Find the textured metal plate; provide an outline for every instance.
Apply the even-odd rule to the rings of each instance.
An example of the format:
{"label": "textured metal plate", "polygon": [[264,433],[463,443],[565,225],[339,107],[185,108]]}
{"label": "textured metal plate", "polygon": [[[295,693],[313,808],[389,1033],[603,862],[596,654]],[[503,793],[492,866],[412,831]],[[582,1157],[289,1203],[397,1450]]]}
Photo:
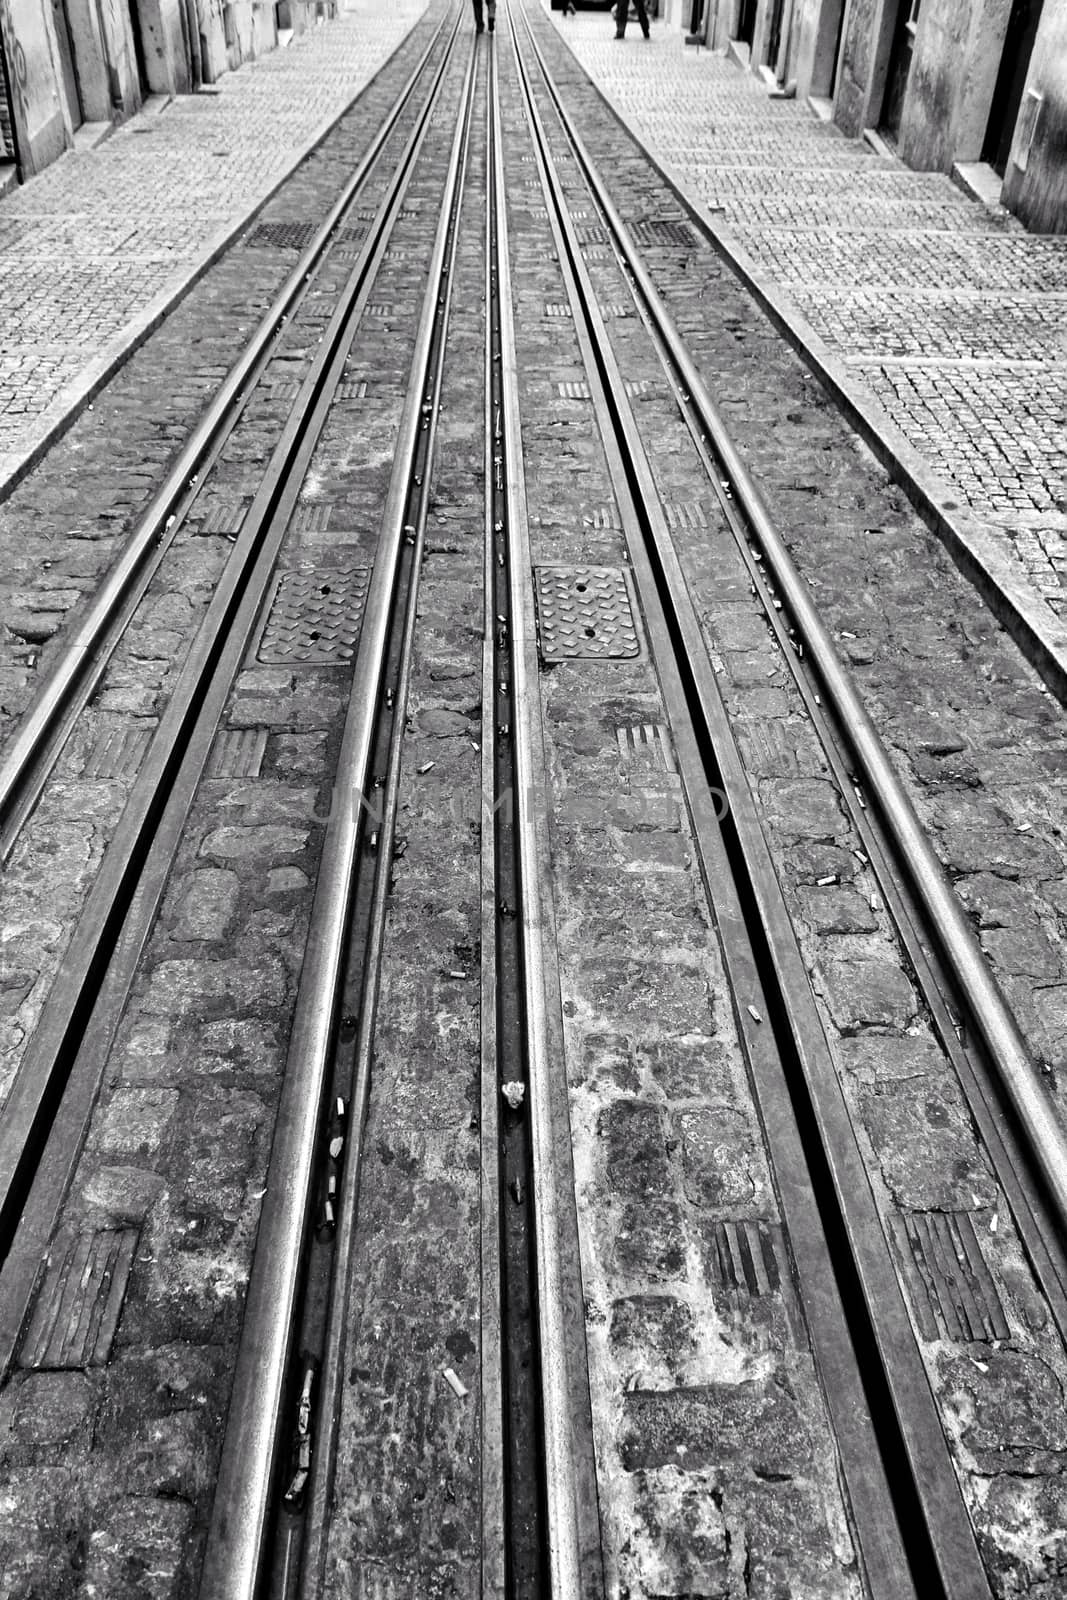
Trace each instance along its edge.
{"label": "textured metal plate", "polygon": [[890,1217],[890,1226],[922,1337],[927,1340],[945,1339],[958,1342],[993,1341],[1011,1337],[1002,1303],[985,1261],[969,1214],[932,1212]]}
{"label": "textured metal plate", "polygon": [[108,728],[100,734],[87,757],[83,774],[86,778],[97,779],[131,778],[136,775],[153,736],[155,724]]}
{"label": "textured metal plate", "polygon": [[261,222],[249,233],[244,242],[248,248],[280,248],[303,249],[309,245],[317,230],[317,225],[311,222],[289,221]]}
{"label": "textured metal plate", "polygon": [[109,1356],[132,1264],[138,1234],[135,1229],[103,1229],[91,1234],[60,1236],[54,1243],[18,1358],[23,1367],[54,1370],[103,1365]]}
{"label": "textured metal plate", "polygon": [[707,514],[703,506],[696,502],[689,503],[668,503],[664,508],[668,526],[672,530],[704,528],[708,526]]}
{"label": "textured metal plate", "polygon": [[276,578],[271,603],[256,657],[263,664],[286,665],[342,664],[353,659],[359,635],[370,575],[369,568],[347,564],[336,564],[329,569],[309,567],[284,572]]}
{"label": "textured metal plate", "polygon": [[314,532],[322,532],[327,529],[333,508],[330,502],[300,503],[294,510],[290,520],[290,527],[296,533]]}
{"label": "textured metal plate", "polygon": [[784,1303],[788,1318],[795,1331],[799,1333],[802,1321],[797,1303],[782,1225],[763,1221],[713,1222],[711,1229],[709,1258],[716,1310],[743,1323],[752,1319],[752,1303],[777,1296]]}
{"label": "textured metal plate", "polygon": [[535,571],[541,658],[547,662],[581,658],[600,659],[634,658],[641,653],[628,575],[621,568],[540,566]]}
{"label": "textured metal plate", "polygon": [[254,778],[259,776],[266,749],[268,729],[251,727],[220,731],[210,754],[206,769],[206,776],[210,778]]}
{"label": "textured metal plate", "polygon": [[648,219],[633,224],[630,229],[633,237],[638,245],[653,246],[692,247],[695,243],[695,237],[691,228],[682,222],[666,219]]}
{"label": "textured metal plate", "polygon": [[667,727],[659,724],[646,724],[642,725],[618,727],[615,731],[622,759],[630,763],[647,766],[670,773],[677,773],[677,768]]}
{"label": "textured metal plate", "polygon": [[206,496],[202,500],[198,500],[191,514],[191,520],[199,523],[198,532],[204,535],[222,534],[235,536],[239,533],[250,503],[243,499],[212,501]]}

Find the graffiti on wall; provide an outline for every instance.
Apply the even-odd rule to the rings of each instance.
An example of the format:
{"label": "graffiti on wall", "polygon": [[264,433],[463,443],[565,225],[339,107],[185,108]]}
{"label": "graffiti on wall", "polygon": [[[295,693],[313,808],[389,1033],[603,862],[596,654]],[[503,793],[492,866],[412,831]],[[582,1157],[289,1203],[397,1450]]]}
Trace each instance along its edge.
{"label": "graffiti on wall", "polygon": [[6,147],[3,153],[8,160],[14,158],[14,141],[12,123],[17,115],[20,124],[25,127],[29,118],[29,102],[27,90],[28,73],[25,51],[15,35],[6,0],[0,0],[0,46],[3,54],[2,71],[0,78],[0,97],[8,103],[0,106],[0,135]]}

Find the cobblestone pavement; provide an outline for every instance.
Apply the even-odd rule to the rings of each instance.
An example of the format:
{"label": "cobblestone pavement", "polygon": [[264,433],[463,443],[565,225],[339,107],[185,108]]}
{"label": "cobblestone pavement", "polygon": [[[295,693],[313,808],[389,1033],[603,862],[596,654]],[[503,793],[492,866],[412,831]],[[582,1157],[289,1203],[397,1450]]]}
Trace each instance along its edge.
{"label": "cobblestone pavement", "polygon": [[[335,618],[374,556],[440,196],[440,151],[412,190],[287,534],[277,606],[252,637],[115,1041],[54,1246],[55,1284],[75,1235],[127,1250],[124,1307],[97,1362],[29,1342],[0,1394],[0,1596],[183,1600],[194,1588],[320,853],[349,666],[286,656],[285,629],[314,569]],[[597,1480],[608,1594],[854,1597],[860,1582],[824,1413],[824,1392],[795,1309],[788,1243],[740,1045],[761,1019],[735,1015],[695,848],[655,656],[646,621],[636,653],[614,660],[545,658],[538,682],[560,1003],[577,1191]],[[359,1227],[364,1272],[354,1287],[328,1592],[398,1597],[480,1593],[477,1262],[479,962],[479,819],[486,744],[481,642],[483,185],[476,175],[467,199],[404,738],[404,773]],[[1049,1326],[995,1177],[906,967],[854,825],[734,542],[694,466],[673,395],[590,210],[580,211],[592,276],[730,717],[884,1222],[897,1246],[917,1334],[997,1600],[1061,1593],[1067,1560],[1062,1472],[1067,1358]],[[648,255],[739,436],[1007,989],[1058,1106],[1067,1106],[1062,716],[927,530],[704,240],[660,241]],[[287,407],[308,369],[345,267],[339,259],[291,321],[266,375],[3,874],[0,1049],[14,1060],[38,1017],[80,899],[222,571]],[[196,410],[292,262],[295,248],[248,237],[210,270],[0,511],[0,550],[27,593],[0,593],[22,631],[0,666],[0,730],[26,707],[39,650],[46,665]],[[590,386],[505,56],[505,157],[531,542],[542,603],[562,565],[627,566],[629,544],[591,412]],[[565,98],[602,127],[581,130],[628,216],[661,228],[676,205],[569,66]],[[271,202],[263,218],[291,225],[328,205],[372,120],[365,101]],[[957,1323],[942,1249],[978,1259],[989,1327]],[[865,304],[872,344],[887,316],[876,287]],[[822,131],[843,167],[870,157]],[[1039,362],[1034,321],[1012,335]],[[566,166],[563,189],[581,207],[583,186]],[[1000,300],[1035,305],[1016,284]]]}
{"label": "cobblestone pavement", "polygon": [[94,151],[68,154],[37,178],[0,201],[0,271],[5,289],[0,310],[0,488],[24,467],[159,319],[369,81],[426,9],[426,0],[399,0],[385,9],[370,0],[349,0],[338,18],[220,79],[218,83],[133,118]]}
{"label": "cobblestone pavement", "polygon": [[1063,663],[1067,661],[1067,503],[1063,490],[1067,460],[1067,240],[1029,235],[1008,213],[971,201],[942,174],[916,173],[821,122],[804,103],[769,99],[762,83],[713,52],[685,48],[680,34],[656,24],[650,46],[636,38],[620,52],[603,13],[550,14],[581,65],[689,200],[699,205],[723,246],[861,406],[890,446],[901,440],[927,471],[931,499],[990,553],[999,588],[1024,610]]}

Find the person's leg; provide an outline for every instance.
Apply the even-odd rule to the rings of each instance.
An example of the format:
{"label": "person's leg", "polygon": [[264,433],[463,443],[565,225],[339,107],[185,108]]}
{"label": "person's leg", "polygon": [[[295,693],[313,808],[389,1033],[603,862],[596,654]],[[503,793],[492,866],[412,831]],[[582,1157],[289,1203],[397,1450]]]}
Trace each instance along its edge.
{"label": "person's leg", "polygon": [[495,30],[496,12],[496,0],[487,0],[487,18],[488,30],[491,34]]}
{"label": "person's leg", "polygon": [[650,37],[650,26],[644,0],[634,0],[635,10],[636,8],[639,24],[646,40]]}
{"label": "person's leg", "polygon": [[629,0],[618,0],[613,10],[616,24],[615,39],[624,39],[629,4]]}
{"label": "person's leg", "polygon": [[473,6],[475,22],[475,29],[476,33],[480,33],[484,31],[483,16],[483,7],[482,0],[473,0]]}

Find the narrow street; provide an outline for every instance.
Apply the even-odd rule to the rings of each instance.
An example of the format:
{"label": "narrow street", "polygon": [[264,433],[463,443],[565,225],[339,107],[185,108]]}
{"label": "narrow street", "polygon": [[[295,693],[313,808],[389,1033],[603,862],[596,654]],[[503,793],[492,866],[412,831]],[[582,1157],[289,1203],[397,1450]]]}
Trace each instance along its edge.
{"label": "narrow street", "polygon": [[1067,890],[1062,357],[1037,329],[1064,321],[1067,245],[841,131],[655,20],[615,42],[609,13],[503,0],[484,34],[460,0],[359,5],[194,94],[157,106],[0,199],[0,253],[19,251],[0,382],[0,1595],[11,1600],[341,1600],[664,1600],[1050,1600],[1067,1585]]}

